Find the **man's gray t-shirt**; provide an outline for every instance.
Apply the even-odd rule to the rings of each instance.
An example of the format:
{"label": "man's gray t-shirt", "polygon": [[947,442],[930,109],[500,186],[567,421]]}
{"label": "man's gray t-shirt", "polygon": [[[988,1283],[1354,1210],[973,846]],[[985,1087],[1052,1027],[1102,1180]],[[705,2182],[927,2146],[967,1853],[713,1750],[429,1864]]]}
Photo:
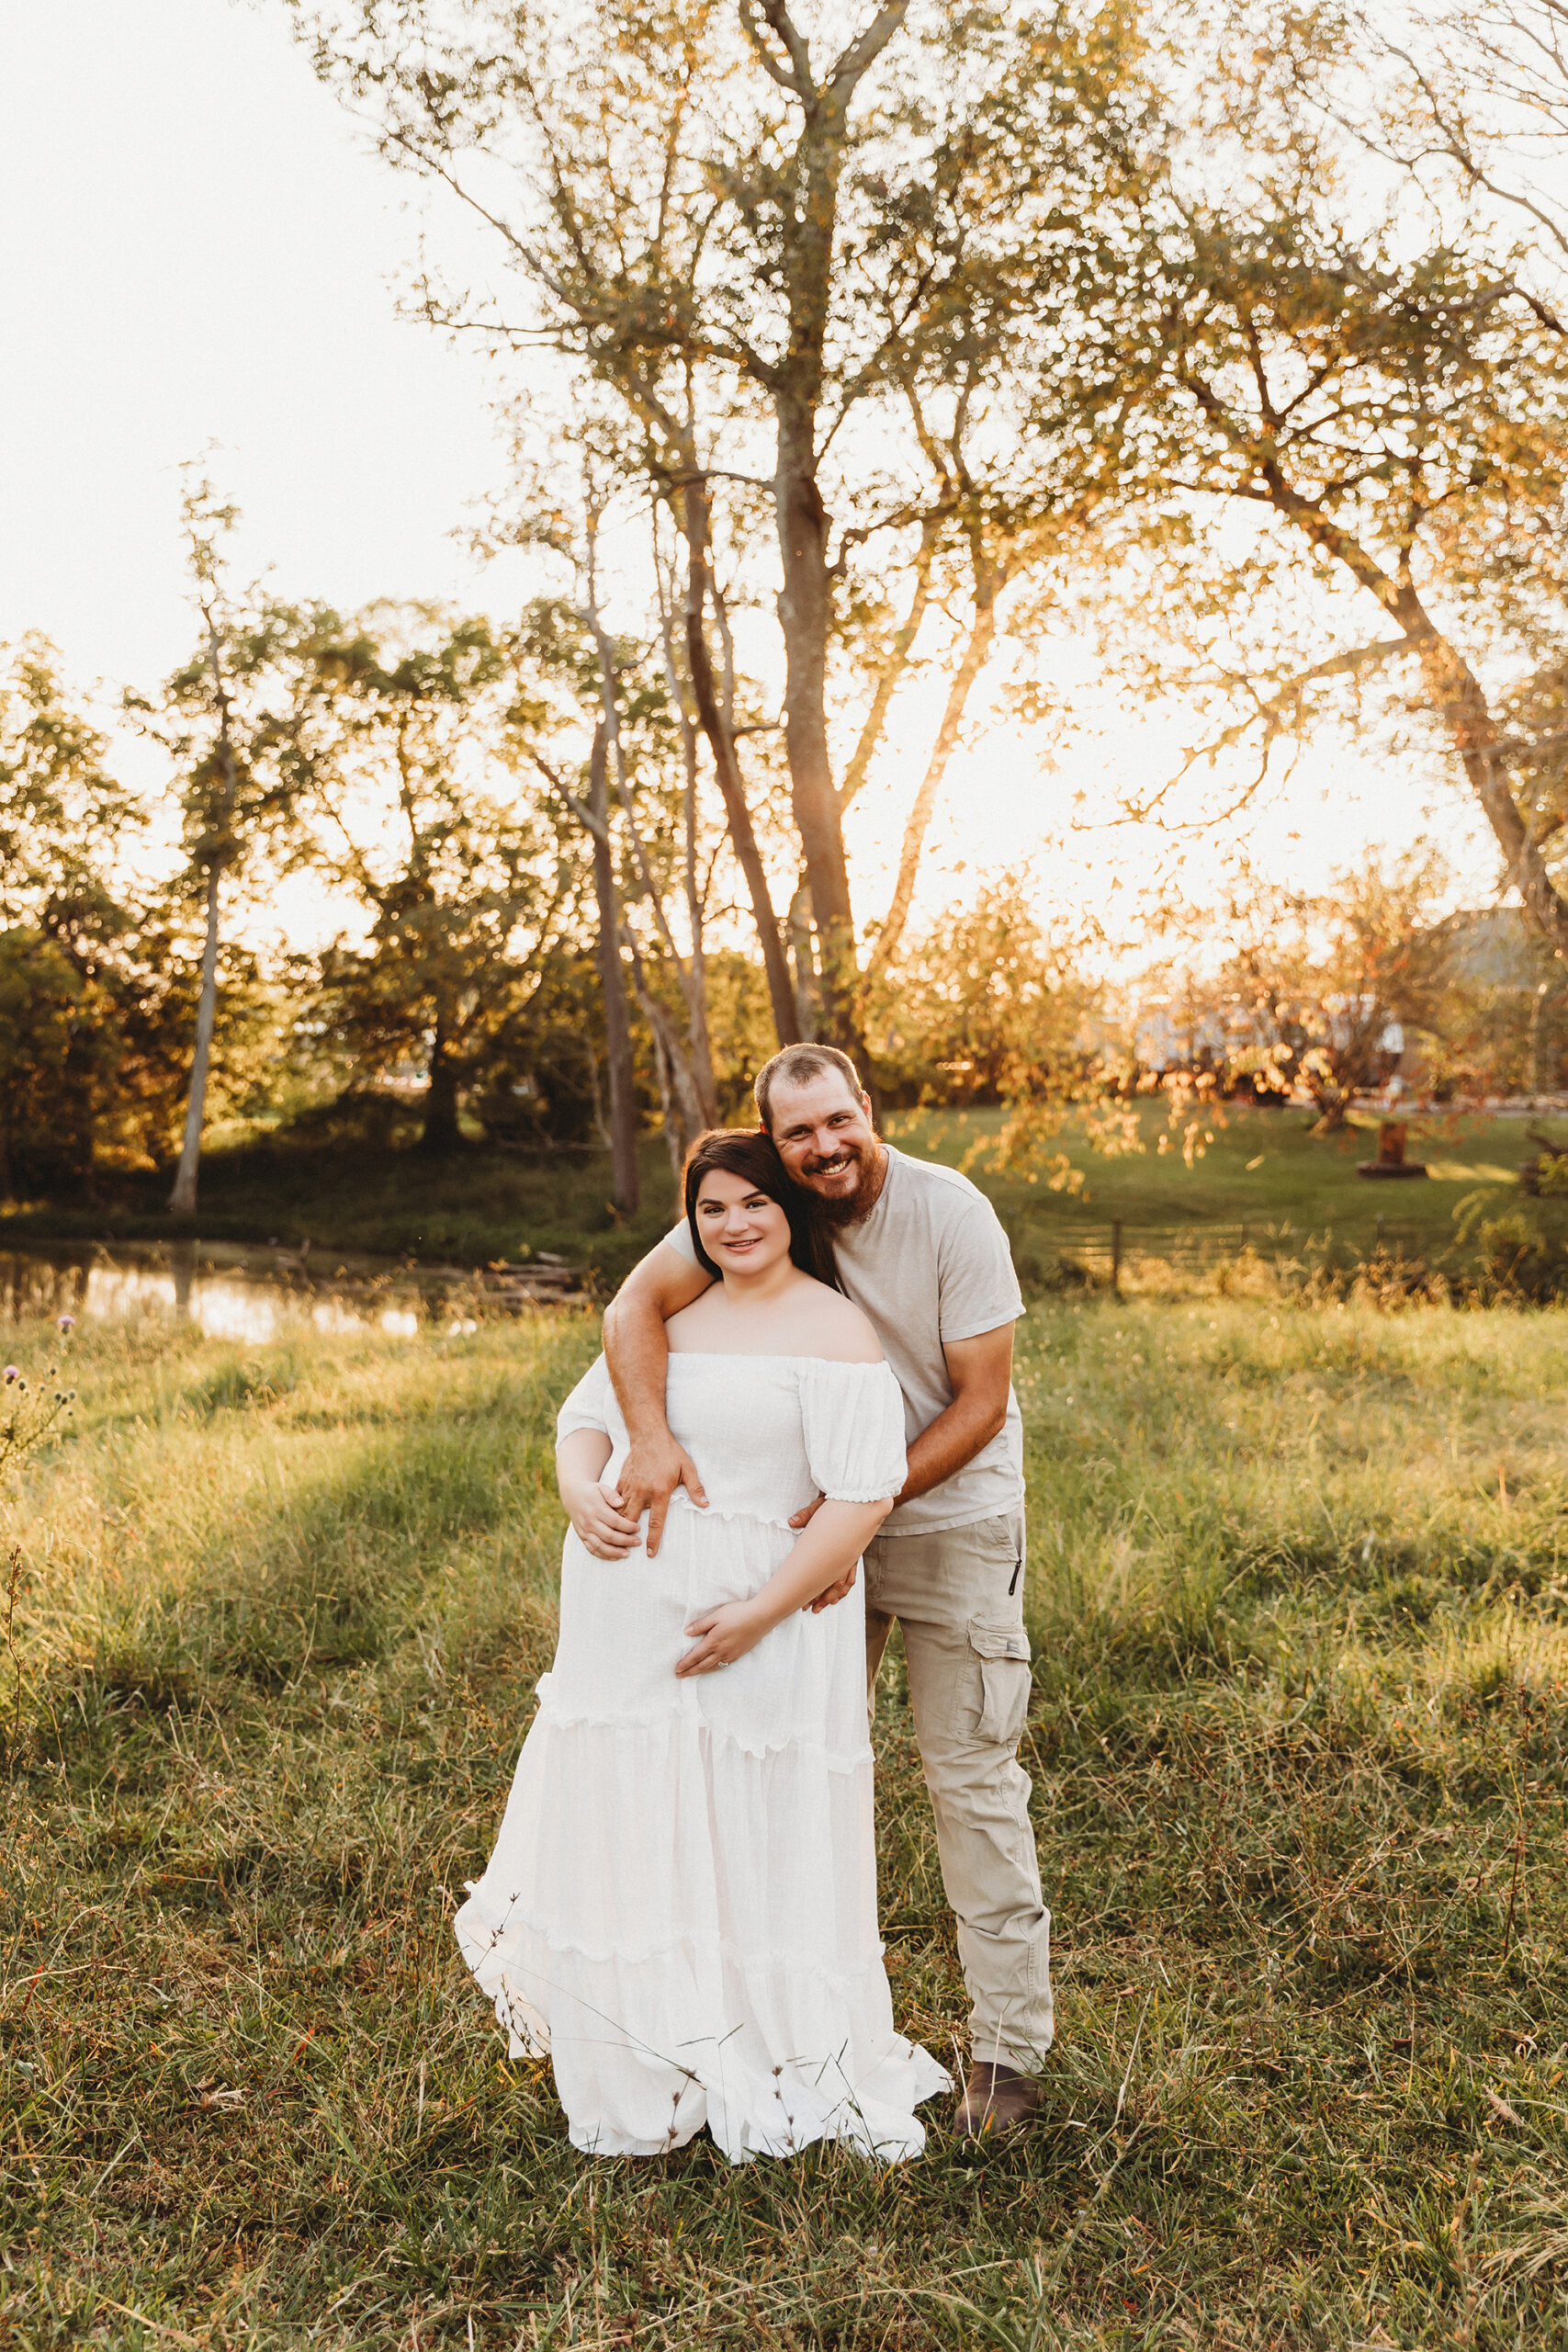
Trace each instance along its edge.
{"label": "man's gray t-shirt", "polygon": [[[1004,1230],[986,1196],[957,1170],[913,1159],[886,1146],[889,1166],[879,1200],[863,1222],[832,1231],[836,1264],[844,1291],[871,1318],[904,1396],[907,1440],[910,1443],[953,1401],[942,1343],[968,1340],[1016,1319],[1025,1312]],[[977,1454],[949,1479],[892,1512],[884,1525],[886,1533],[917,1533],[966,1525],[1023,1507],[1021,1420],[1010,1387],[1006,1425]],[[666,1238],[690,1263],[697,1262],[684,1221]]]}

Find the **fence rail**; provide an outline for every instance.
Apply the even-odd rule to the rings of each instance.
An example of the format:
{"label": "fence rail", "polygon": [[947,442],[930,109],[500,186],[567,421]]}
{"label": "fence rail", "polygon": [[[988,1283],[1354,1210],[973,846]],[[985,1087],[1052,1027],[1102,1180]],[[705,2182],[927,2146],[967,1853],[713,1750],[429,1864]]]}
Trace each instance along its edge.
{"label": "fence rail", "polygon": [[1056,1228],[1050,1240],[1063,1266],[1117,1288],[1123,1272],[1136,1269],[1139,1261],[1157,1262],[1183,1273],[1202,1273],[1251,1254],[1268,1262],[1301,1265],[1355,1264],[1381,1252],[1405,1258],[1426,1257],[1431,1239],[1420,1227],[1379,1216],[1371,1246],[1329,1228],[1314,1229],[1288,1221],[1255,1219],[1179,1225],[1111,1220],[1100,1225]]}

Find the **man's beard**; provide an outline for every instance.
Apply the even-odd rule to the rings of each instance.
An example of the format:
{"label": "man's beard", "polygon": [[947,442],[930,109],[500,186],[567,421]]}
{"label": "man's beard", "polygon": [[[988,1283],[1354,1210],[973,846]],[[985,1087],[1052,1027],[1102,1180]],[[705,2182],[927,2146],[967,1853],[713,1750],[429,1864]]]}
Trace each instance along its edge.
{"label": "man's beard", "polygon": [[856,1182],[853,1191],[843,1194],[826,1195],[809,1182],[802,1182],[802,1189],[810,1193],[816,1216],[828,1227],[842,1228],[852,1225],[868,1214],[875,1200],[865,1197],[873,1191],[874,1166],[869,1165],[857,1148],[845,1154],[855,1165]]}

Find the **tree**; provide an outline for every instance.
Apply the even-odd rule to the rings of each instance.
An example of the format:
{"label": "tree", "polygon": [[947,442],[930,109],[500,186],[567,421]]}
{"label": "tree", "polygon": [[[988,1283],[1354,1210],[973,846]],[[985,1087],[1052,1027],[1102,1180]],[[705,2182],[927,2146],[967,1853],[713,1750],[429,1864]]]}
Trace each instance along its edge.
{"label": "tree", "polygon": [[1254,780],[1230,804],[1234,818],[1268,773],[1269,757],[1388,673],[1404,723],[1445,749],[1494,832],[1506,878],[1558,953],[1568,951],[1568,904],[1530,775],[1544,745],[1514,733],[1500,707],[1504,681],[1562,640],[1565,609],[1562,504],[1568,483],[1568,390],[1556,323],[1483,220],[1437,224],[1397,191],[1371,209],[1296,70],[1321,33],[1320,19],[1279,19],[1265,9],[1198,75],[1205,107],[1153,168],[1100,364],[1128,400],[1127,462],[1146,486],[1145,539],[1125,574],[1145,642],[1164,637],[1156,680],[1219,708],[1226,722],[1194,752],[1192,764],[1250,741],[1259,752]]}
{"label": "tree", "polygon": [[[1358,6],[1321,12],[1322,34],[1302,63],[1302,80],[1318,104],[1376,156],[1397,163],[1441,204],[1449,192],[1523,232],[1548,285],[1558,286],[1568,265],[1568,205],[1563,196],[1562,164],[1568,154],[1568,16],[1562,0],[1494,0],[1484,8],[1416,1],[1371,12]],[[1352,79],[1335,68],[1351,50],[1383,70]]]}
{"label": "tree", "polygon": [[200,642],[191,660],[169,679],[157,703],[137,694],[126,696],[127,711],[166,750],[179,775],[190,888],[202,902],[203,940],[182,1143],[169,1209],[188,1216],[196,1209],[201,1143],[218,1010],[223,889],[262,849],[288,842],[300,784],[299,744],[314,647],[336,619],[322,607],[304,611],[253,592],[240,596],[229,583],[225,546],[238,522],[238,509],[220,502],[210,481],[188,467],[181,506],[194,604],[200,620]]}
{"label": "tree", "polygon": [[80,975],[54,943],[39,932],[16,927],[0,931],[0,1200],[14,1199],[18,1150],[57,1133],[61,1111],[68,1099],[70,1064],[81,1019],[84,985]]}
{"label": "tree", "polygon": [[894,981],[872,991],[870,1024],[877,1075],[886,1099],[903,1104],[939,1103],[966,1106],[1055,1100],[1081,1080],[1086,1065],[1085,1027],[1095,993],[1081,978],[1066,944],[1048,934],[1032,905],[1028,875],[1010,871],[984,883],[970,906],[951,910],[914,941]]}
{"label": "tree", "polygon": [[[519,755],[543,776],[564,813],[591,838],[601,961],[613,1037],[624,1031],[624,1082],[612,1085],[612,1127],[625,1160],[635,1157],[630,1037],[625,1007],[627,970],[650,1034],[671,1150],[678,1167],[689,1145],[717,1116],[707,997],[705,847],[698,803],[696,726],[678,669],[672,604],[660,566],[659,644],[640,647],[611,635],[599,605],[598,548],[603,513],[589,485],[580,529],[558,534],[551,544],[573,564],[577,601],[536,600],[509,640],[519,682],[514,712]],[[672,898],[683,900],[685,944],[680,942],[669,907]],[[682,1024],[666,1003],[666,982],[671,983],[684,1011]],[[634,909],[646,918],[641,934],[632,918]],[[564,729],[569,748],[564,756],[556,741]],[[570,741],[576,736],[575,783]],[[679,781],[669,774],[678,755]]]}
{"label": "tree", "polygon": [[1317,1104],[1319,1132],[1342,1129],[1355,1095],[1382,1084],[1392,1066],[1388,1039],[1395,1029],[1440,1034],[1453,966],[1453,934],[1440,917],[1439,899],[1446,874],[1437,854],[1422,844],[1387,865],[1374,855],[1361,868],[1337,872],[1325,894],[1306,895],[1261,887],[1231,904],[1228,921],[1235,946],[1217,982],[1219,1000],[1241,1014],[1236,1069],[1261,1071],[1280,1085],[1302,1084]]}
{"label": "tree", "polygon": [[637,1147],[638,1122],[631,1027],[620,941],[620,914],[609,821],[606,733],[603,720],[594,728],[590,754],[590,785],[588,800],[596,912],[596,957],[605,1016],[614,1201],[626,1216],[635,1215],[641,1200]]}
{"label": "tree", "polygon": [[310,839],[303,854],[356,893],[369,921],[363,945],[340,942],[322,959],[322,993],[335,1028],[361,1077],[423,1079],[422,1149],[446,1155],[461,1145],[461,1097],[547,981],[553,952],[570,933],[582,878],[533,797],[518,799],[508,738],[514,688],[506,651],[486,622],[422,606],[380,605],[317,646],[300,774]]}
{"label": "tree", "polygon": [[0,681],[0,1196],[9,1197],[18,1171],[92,1191],[96,1147],[116,1068],[125,1048],[124,1017],[135,995],[137,912],[113,885],[111,871],[141,826],[141,811],[108,771],[107,741],[65,693],[53,648],[36,635],[17,645]]}
{"label": "tree", "polygon": [[[852,1037],[858,992],[857,945],[829,715],[829,675],[859,576],[886,574],[908,543],[917,628],[931,545],[920,458],[900,384],[983,288],[989,315],[1051,312],[1050,288],[1085,294],[1099,254],[1083,223],[1124,144],[1118,108],[1137,52],[1129,10],[1016,9],[983,0],[954,9],[898,0],[858,14],[829,6],[808,31],[786,0],[663,0],[650,10],[613,0],[579,11],[445,0],[347,0],[322,9],[299,3],[321,71],[375,119],[386,155],[451,187],[494,228],[525,293],[524,318],[425,288],[429,316],[520,349],[545,345],[619,403],[626,446],[660,485],[683,535],[688,675],[757,921],[779,1036],[792,1035],[798,1017],[707,637],[718,492],[728,493],[726,527],[750,560],[762,501],[771,514],[784,723],[793,817],[810,899],[828,1029]],[[939,178],[951,233],[926,240],[928,267],[898,270],[894,315],[874,298],[881,258],[906,253]],[[895,628],[893,663],[880,658],[856,759],[867,766],[913,634]]]}

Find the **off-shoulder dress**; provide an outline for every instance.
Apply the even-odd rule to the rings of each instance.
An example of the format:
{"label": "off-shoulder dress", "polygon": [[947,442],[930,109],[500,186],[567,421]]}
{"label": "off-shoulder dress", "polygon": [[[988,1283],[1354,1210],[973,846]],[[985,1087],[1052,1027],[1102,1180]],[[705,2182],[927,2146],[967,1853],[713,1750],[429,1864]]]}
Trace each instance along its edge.
{"label": "off-shoulder dress", "polygon": [[[574,2144],[597,2154],[654,2154],[681,2146],[705,2124],[730,2161],[792,2154],[818,2139],[840,2139],[883,2163],[917,2155],[925,2141],[916,2105],[949,2085],[942,2067],[896,2030],[879,1939],[862,1588],[819,1614],[795,1613],[723,1671],[677,1679],[689,1619],[704,1607],[751,1596],[785,1560],[796,1539],[787,1520],[814,1496],[864,1502],[896,1494],[905,1476],[903,1399],[886,1364],[678,1351],[669,1361],[666,1411],[672,1433],[697,1464],[709,1502],[704,1511],[677,1488],[659,1554],[602,1562],[570,1531],[564,1546],[558,1646],[523,1748],[493,1857],[455,1922],[463,1955],[519,2054],[549,2054]],[[602,1357],[561,1408],[558,1430],[602,1430],[614,1444],[604,1479],[611,1487],[628,1450],[626,1433]]]}

